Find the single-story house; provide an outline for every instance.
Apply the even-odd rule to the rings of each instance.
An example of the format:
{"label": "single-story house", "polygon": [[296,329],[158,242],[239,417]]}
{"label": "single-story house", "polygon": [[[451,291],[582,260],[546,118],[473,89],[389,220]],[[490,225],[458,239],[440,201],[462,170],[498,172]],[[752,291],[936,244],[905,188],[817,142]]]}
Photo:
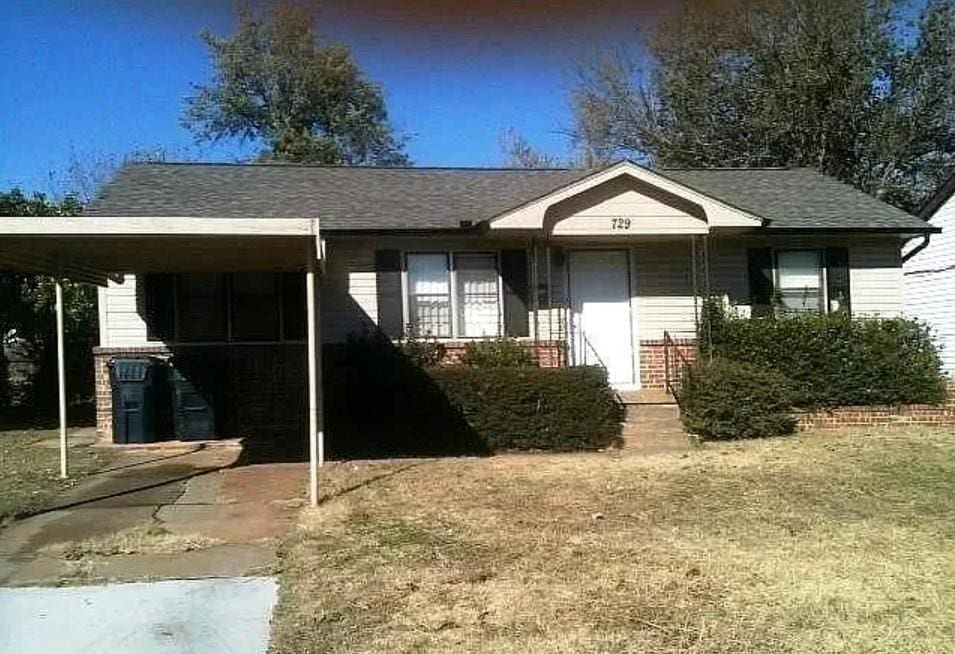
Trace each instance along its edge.
{"label": "single-story house", "polygon": [[913,242],[906,254],[904,266],[904,310],[907,315],[924,321],[931,327],[941,348],[943,370],[951,377],[955,377],[955,175],[952,176],[920,211],[919,216],[935,227],[942,230],[941,234],[927,236],[923,241]]}
{"label": "single-story house", "polygon": [[927,222],[809,169],[653,169],[625,161],[596,170],[324,167],[296,165],[142,164],[123,167],[81,218],[5,218],[0,229],[0,263],[23,269],[44,271],[99,284],[100,347],[96,348],[98,425],[104,439],[111,435],[108,363],[117,356],[174,355],[188,361],[197,376],[219,370],[222,436],[300,434],[308,421],[314,459],[321,418],[319,343],[336,343],[376,329],[395,339],[407,333],[444,341],[452,358],[470,338],[514,337],[533,349],[543,365],[595,364],[606,367],[610,382],[620,390],[663,389],[665,342],[689,349],[695,340],[702,297],[720,293],[745,312],[850,310],[855,315],[894,316],[902,313],[902,245],[909,239],[938,230]]}

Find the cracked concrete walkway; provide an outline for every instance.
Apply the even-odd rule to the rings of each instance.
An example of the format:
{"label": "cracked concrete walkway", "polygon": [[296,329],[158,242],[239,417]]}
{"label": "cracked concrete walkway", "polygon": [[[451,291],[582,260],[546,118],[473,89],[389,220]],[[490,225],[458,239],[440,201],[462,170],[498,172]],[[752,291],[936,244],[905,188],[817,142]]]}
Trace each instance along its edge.
{"label": "cracked concrete walkway", "polygon": [[[119,581],[239,576],[268,573],[275,563],[275,542],[291,525],[304,501],[305,467],[300,463],[245,464],[241,447],[214,447],[187,451],[152,451],[118,452],[109,466],[88,478],[64,496],[49,511],[17,521],[0,532],[0,586],[44,585],[98,581]],[[99,538],[131,528],[153,526],[172,534],[208,537],[220,544],[207,548],[171,554],[135,554],[92,557],[79,564],[49,554],[43,549],[51,545]]]}

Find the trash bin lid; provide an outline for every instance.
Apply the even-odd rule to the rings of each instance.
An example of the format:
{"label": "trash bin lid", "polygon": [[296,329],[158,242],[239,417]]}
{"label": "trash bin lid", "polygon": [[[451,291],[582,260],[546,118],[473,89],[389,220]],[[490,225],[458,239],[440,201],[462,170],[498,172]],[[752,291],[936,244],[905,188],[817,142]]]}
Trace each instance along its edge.
{"label": "trash bin lid", "polygon": [[149,359],[118,359],[113,362],[114,373],[116,381],[129,382],[145,382],[152,363]]}

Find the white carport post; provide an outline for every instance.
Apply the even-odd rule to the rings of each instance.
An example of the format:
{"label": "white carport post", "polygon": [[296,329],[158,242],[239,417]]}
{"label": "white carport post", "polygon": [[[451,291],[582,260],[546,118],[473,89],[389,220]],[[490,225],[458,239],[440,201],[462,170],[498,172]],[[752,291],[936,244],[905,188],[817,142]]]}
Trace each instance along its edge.
{"label": "white carport post", "polygon": [[319,469],[324,463],[324,437],[322,419],[321,362],[315,276],[317,259],[324,255],[316,221],[314,225],[314,234],[307,263],[306,276],[307,338],[309,426],[309,497],[311,507],[318,506],[319,490]]}
{"label": "white carport post", "polygon": [[65,479],[68,475],[68,468],[67,451],[68,447],[67,436],[65,365],[63,303],[63,293],[61,280],[57,278],[55,284],[56,301],[57,358],[59,418],[60,464],[60,476]]}

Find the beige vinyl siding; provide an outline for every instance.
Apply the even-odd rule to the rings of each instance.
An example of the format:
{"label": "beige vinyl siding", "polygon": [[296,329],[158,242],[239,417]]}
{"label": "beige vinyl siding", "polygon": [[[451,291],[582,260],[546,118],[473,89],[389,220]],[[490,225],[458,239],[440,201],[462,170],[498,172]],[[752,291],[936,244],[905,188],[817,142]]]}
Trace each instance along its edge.
{"label": "beige vinyl siding", "polygon": [[714,293],[727,296],[743,315],[749,315],[748,249],[752,247],[797,248],[823,248],[829,246],[840,246],[849,248],[850,290],[853,316],[890,317],[900,315],[902,308],[902,269],[899,240],[892,238],[871,239],[852,242],[837,238],[819,239],[797,238],[779,238],[770,240],[724,240],[710,239],[710,273],[711,287]]}
{"label": "beige vinyl siding", "polygon": [[[344,242],[330,245],[324,273],[320,286],[320,299],[322,322],[322,334],[324,342],[345,342],[350,334],[361,333],[363,328],[377,324],[377,296],[376,275],[374,267],[375,249],[373,242]],[[400,288],[393,291],[400,294]]]}
{"label": "beige vinyl siding", "polygon": [[854,315],[863,316],[894,317],[902,314],[903,281],[901,255],[898,243],[894,242],[890,244],[869,244],[849,246],[850,272],[850,288],[852,307]]}
{"label": "beige vinyl siding", "polygon": [[634,276],[632,292],[635,296],[635,323],[641,341],[662,339],[665,331],[676,338],[691,338],[695,332],[695,318],[690,244],[688,240],[683,242],[647,243],[631,248]]}
{"label": "beige vinyl siding", "polygon": [[554,236],[658,233],[693,233],[705,230],[706,224],[702,218],[703,212],[700,207],[681,199],[638,184],[631,179],[619,178],[567,201],[565,206],[560,206],[551,212],[554,223],[553,232]]}
{"label": "beige vinyl siding", "polygon": [[[849,241],[845,239],[805,239],[781,238],[772,240],[718,239],[710,237],[710,278],[712,291],[726,295],[745,315],[749,311],[747,248],[770,245],[774,247],[819,247],[848,244],[853,311],[857,315],[893,316],[901,313],[903,281],[898,239],[890,238]],[[376,249],[396,249],[404,251],[493,250],[525,246],[515,242],[501,242],[478,237],[451,239],[428,237],[382,238],[363,237],[330,239],[325,271],[320,285],[323,339],[327,342],[341,342],[377,321],[377,294],[374,264]],[[635,330],[640,340],[659,340],[666,330],[676,337],[692,337],[695,328],[689,237],[647,241],[617,249],[630,249]],[[126,274],[123,284],[111,283],[99,296],[106,306],[100,308],[104,346],[134,346],[147,344],[145,323],[137,311],[135,276]],[[538,312],[539,338],[564,338],[563,326],[566,311]],[[554,264],[551,269],[555,307],[564,300],[566,267]],[[542,247],[538,268],[541,284],[539,295],[542,304],[546,299],[545,280],[546,260]],[[386,292],[401,293],[397,287]],[[703,279],[698,280],[702,293]]]}
{"label": "beige vinyl siding", "polygon": [[106,323],[100,325],[101,335],[101,345],[110,347],[139,346],[148,344],[146,338],[146,323],[138,311],[137,298],[137,281],[135,275],[125,274],[121,284],[111,280],[98,298],[106,305],[100,308],[100,319]]}

